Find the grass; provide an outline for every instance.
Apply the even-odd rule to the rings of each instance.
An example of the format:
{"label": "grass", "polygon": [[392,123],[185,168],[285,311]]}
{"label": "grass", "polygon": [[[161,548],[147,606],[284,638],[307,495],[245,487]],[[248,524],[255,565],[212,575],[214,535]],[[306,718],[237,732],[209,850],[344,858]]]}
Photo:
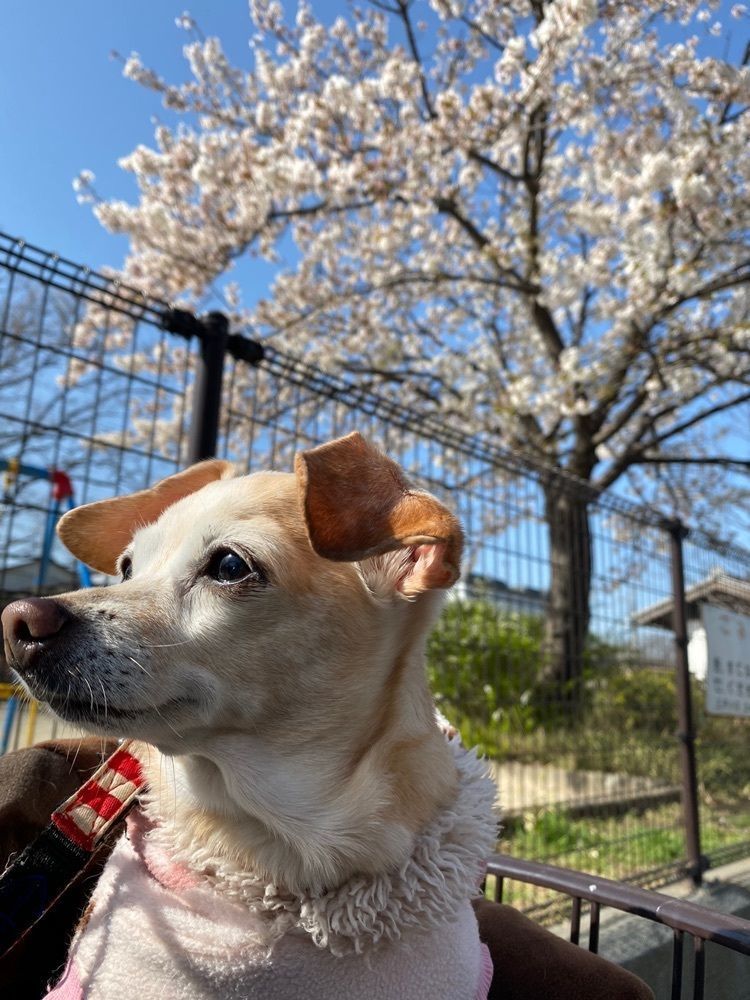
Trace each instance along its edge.
{"label": "grass", "polygon": [[[617,816],[572,817],[562,811],[539,811],[530,814],[497,844],[499,851],[521,857],[543,861],[616,880],[626,879],[653,887],[671,880],[685,861],[685,851],[681,809],[679,803],[672,803],[642,812],[633,811]],[[740,844],[750,843],[750,802],[741,807],[710,808],[704,802],[702,812],[701,849],[708,857]],[[555,895],[530,885],[508,882],[504,894],[504,901],[525,909],[543,908]],[[488,881],[488,895],[495,891],[491,877]]]}

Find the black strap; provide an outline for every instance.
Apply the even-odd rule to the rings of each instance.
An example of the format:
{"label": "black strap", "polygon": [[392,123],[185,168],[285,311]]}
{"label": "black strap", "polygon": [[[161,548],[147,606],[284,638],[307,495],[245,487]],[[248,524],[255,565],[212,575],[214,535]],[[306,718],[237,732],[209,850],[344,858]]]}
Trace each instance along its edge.
{"label": "black strap", "polygon": [[92,855],[69,840],[51,823],[14,860],[0,877],[0,957],[7,953],[42,916],[84,869]]}
{"label": "black strap", "polygon": [[0,959],[10,952],[78,879],[93,858],[120,834],[126,816],[126,812],[91,853],[76,845],[51,822],[8,866],[0,877]]}

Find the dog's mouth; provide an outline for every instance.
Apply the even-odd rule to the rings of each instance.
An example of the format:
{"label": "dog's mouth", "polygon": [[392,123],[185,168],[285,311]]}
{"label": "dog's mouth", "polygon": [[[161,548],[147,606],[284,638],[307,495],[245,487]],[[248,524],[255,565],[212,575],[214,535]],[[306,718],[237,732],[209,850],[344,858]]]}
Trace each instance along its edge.
{"label": "dog's mouth", "polygon": [[168,720],[186,709],[199,707],[197,700],[189,696],[168,699],[159,704],[124,708],[114,706],[104,701],[96,701],[93,696],[85,700],[52,692],[36,693],[34,696],[45,702],[54,713],[66,721],[93,724],[106,727],[108,723],[148,722],[160,720],[168,724]]}
{"label": "dog's mouth", "polygon": [[193,685],[190,692],[170,697],[156,686],[154,692],[142,692],[140,697],[127,698],[127,685],[122,680],[123,671],[114,676],[114,687],[108,684],[113,672],[108,659],[104,663],[103,678],[85,670],[79,657],[73,656],[64,648],[55,648],[55,662],[50,664],[50,655],[43,650],[28,663],[9,661],[12,670],[33,698],[47,705],[54,714],[64,721],[103,731],[115,730],[121,735],[127,735],[129,729],[143,730],[144,726],[150,730],[154,727],[173,729],[175,720],[184,721],[186,713],[198,711],[204,702],[200,697],[203,692]]}

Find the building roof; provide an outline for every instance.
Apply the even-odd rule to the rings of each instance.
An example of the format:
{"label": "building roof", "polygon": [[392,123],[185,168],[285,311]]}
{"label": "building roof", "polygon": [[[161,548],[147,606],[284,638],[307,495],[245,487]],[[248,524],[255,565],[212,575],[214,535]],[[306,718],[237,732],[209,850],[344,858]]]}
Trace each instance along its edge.
{"label": "building roof", "polygon": [[530,586],[514,587],[504,581],[470,572],[467,576],[461,578],[449,593],[449,600],[471,599],[488,601],[499,607],[522,613],[532,614],[543,613],[548,604],[549,594]]}
{"label": "building roof", "polygon": [[[717,568],[712,571],[707,577],[685,590],[686,610],[687,620],[700,620],[700,605],[705,604],[718,605],[740,613],[750,613],[750,580],[735,577]],[[662,601],[649,606],[633,614],[632,621],[635,625],[646,625],[668,629],[672,629],[673,599],[668,598]]]}

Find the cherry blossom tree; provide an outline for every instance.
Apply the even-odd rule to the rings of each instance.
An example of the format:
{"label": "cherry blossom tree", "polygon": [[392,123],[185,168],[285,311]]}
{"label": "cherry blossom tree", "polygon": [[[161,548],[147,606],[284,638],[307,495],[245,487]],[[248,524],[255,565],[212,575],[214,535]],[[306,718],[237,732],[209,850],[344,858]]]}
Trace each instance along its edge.
{"label": "cherry blossom tree", "polygon": [[[716,519],[720,499],[737,499],[748,460],[735,458],[718,437],[725,417],[750,401],[748,299],[750,272],[750,49],[736,43],[748,22],[745,6],[713,3],[679,0],[375,0],[324,25],[305,2],[290,19],[276,0],[251,0],[251,68],[231,66],[217,38],[205,38],[187,13],[177,22],[195,36],[185,50],[191,74],[187,82],[170,83],[132,54],[124,63],[124,74],[161,95],[169,123],[157,126],[154,148],[139,147],[121,162],[139,185],[135,204],[100,200],[87,173],[76,184],[108,229],[131,237],[125,277],[153,294],[199,300],[221,280],[226,309],[257,336],[432,411],[604,491],[621,482],[674,512]],[[552,478],[545,497],[552,555],[550,641],[557,679],[575,678],[589,622],[591,551],[587,494],[562,490]],[[225,279],[241,260],[260,256],[280,263],[276,278],[261,301],[243,308],[239,284]],[[738,58],[718,58],[716,38],[730,34]]]}

